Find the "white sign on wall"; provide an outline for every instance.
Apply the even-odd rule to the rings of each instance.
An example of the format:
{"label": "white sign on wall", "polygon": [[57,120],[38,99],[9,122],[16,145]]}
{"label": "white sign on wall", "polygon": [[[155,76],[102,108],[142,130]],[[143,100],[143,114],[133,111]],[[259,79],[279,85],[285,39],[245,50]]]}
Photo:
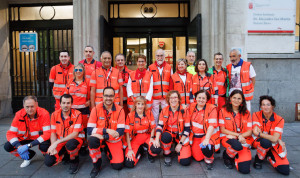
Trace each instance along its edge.
{"label": "white sign on wall", "polygon": [[248,0],[248,33],[294,33],[295,28],[296,6],[296,0]]}

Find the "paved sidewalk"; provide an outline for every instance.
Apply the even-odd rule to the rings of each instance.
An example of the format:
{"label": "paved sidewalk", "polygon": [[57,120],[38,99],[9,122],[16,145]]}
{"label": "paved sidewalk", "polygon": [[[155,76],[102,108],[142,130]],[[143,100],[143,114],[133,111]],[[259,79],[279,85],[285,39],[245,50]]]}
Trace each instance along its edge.
{"label": "paved sidewalk", "polygon": [[[251,173],[248,175],[239,174],[235,169],[231,170],[226,169],[223,164],[223,160],[221,158],[222,154],[215,154],[215,161],[214,170],[210,171],[206,170],[205,163],[193,161],[191,165],[187,167],[180,166],[175,158],[173,158],[173,165],[170,167],[165,167],[163,163],[164,160],[162,156],[153,163],[149,163],[146,157],[142,158],[135,168],[131,169],[125,168],[120,171],[113,170],[109,164],[107,159],[104,155],[102,169],[98,177],[123,177],[121,178],[132,177],[140,178],[147,177],[159,178],[161,177],[165,178],[172,177],[182,177],[186,178],[193,177],[206,177],[210,178],[217,177],[250,177],[261,178],[265,177],[268,178],[285,177],[276,172],[267,161],[263,162],[263,170],[256,170],[251,166]],[[12,120],[11,118],[0,119],[0,155],[1,159],[0,164],[0,177],[24,177],[41,178],[39,177],[48,178],[58,178],[62,177],[64,178],[75,177],[73,178],[82,177],[89,177],[89,174],[92,168],[92,163],[89,157],[90,156],[80,157],[80,168],[77,174],[73,175],[68,174],[67,170],[70,166],[60,164],[50,168],[46,167],[43,163],[43,155],[35,148],[38,154],[33,160],[30,166],[23,169],[19,167],[23,160],[18,159],[6,152],[3,148],[3,146],[6,141],[6,132],[8,129]],[[300,122],[296,122],[294,123],[286,123],[284,129],[283,139],[286,143],[288,152],[288,157],[291,168],[290,177],[300,177]],[[256,151],[252,151],[252,157],[254,157]]]}

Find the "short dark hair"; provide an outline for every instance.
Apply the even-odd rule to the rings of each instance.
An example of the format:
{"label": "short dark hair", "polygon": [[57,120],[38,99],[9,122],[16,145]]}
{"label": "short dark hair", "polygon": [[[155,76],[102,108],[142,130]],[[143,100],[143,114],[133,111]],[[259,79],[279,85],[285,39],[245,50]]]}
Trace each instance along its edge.
{"label": "short dark hair", "polygon": [[207,90],[202,89],[198,91],[194,94],[196,100],[198,94],[202,93],[206,93],[205,94],[207,98],[207,101],[209,101],[211,97],[209,93],[208,94]]}
{"label": "short dark hair", "polygon": [[68,53],[68,57],[69,55],[70,57],[69,52],[68,50],[63,50],[59,52],[59,56],[60,54],[60,53],[64,52]]}
{"label": "short dark hair", "polygon": [[220,52],[218,52],[214,54],[214,59],[217,55],[221,55],[223,59],[223,54]]}
{"label": "short dark hair", "polygon": [[205,67],[205,72],[209,71],[208,70],[208,66],[207,63],[205,59],[200,59],[196,61],[195,68],[195,72],[198,73],[199,73],[199,71],[198,66],[200,62],[204,61],[206,68]]}
{"label": "short dark hair", "polygon": [[222,107],[225,107],[227,111],[227,112],[231,112],[232,113],[233,111],[232,104],[230,100],[231,97],[236,94],[240,94],[242,96],[242,100],[243,100],[240,106],[239,107],[239,113],[242,113],[240,114],[245,115],[247,113],[247,109],[246,102],[243,92],[241,90],[235,89],[237,90],[233,90],[228,98],[227,97],[226,104]]}
{"label": "short dark hair", "polygon": [[65,99],[71,98],[71,102],[73,105],[73,97],[69,94],[63,94],[60,98],[60,104],[62,102],[62,98],[67,98]]}
{"label": "short dark hair", "polygon": [[24,105],[26,100],[30,100],[31,99],[35,101],[36,103],[37,101],[37,97],[35,96],[30,95],[25,97],[24,97],[23,101],[23,105]]}
{"label": "short dark hair", "polygon": [[261,108],[262,102],[264,100],[269,100],[272,106],[275,107],[276,106],[276,102],[274,98],[272,96],[266,95],[262,95],[264,96],[260,96],[260,99],[259,104]]}
{"label": "short dark hair", "polygon": [[104,88],[103,91],[103,96],[105,91],[105,90],[109,89],[113,90],[115,96],[115,91],[113,87],[108,86]]}

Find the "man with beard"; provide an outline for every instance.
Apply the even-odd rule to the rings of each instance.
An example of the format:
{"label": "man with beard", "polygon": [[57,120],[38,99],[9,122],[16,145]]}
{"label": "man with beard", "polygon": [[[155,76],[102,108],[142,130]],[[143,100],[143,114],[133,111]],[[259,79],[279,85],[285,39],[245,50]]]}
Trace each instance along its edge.
{"label": "man with beard", "polygon": [[158,124],[159,111],[160,105],[162,110],[164,108],[168,105],[165,99],[168,92],[169,92],[170,80],[171,76],[173,73],[172,68],[169,64],[165,62],[165,51],[159,48],[156,52],[156,59],[155,63],[150,65],[148,70],[152,73],[153,77],[153,105],[152,109],[153,115],[155,119],[156,124]]}
{"label": "man with beard", "polygon": [[49,79],[49,85],[53,92],[53,95],[56,101],[55,107],[55,111],[56,110],[60,109],[60,98],[64,93],[65,88],[67,83],[71,80],[73,79],[73,72],[74,68],[73,64],[70,63],[70,57],[68,51],[65,50],[60,52],[59,61],[60,59],[60,64],[58,64],[52,67],[50,72]]}
{"label": "man with beard", "polygon": [[101,168],[102,162],[100,147],[104,146],[104,149],[110,161],[110,163],[113,169],[118,170],[122,169],[123,167],[124,158],[122,140],[124,134],[125,126],[125,116],[124,111],[122,107],[114,103],[115,95],[114,89],[111,87],[105,87],[103,93],[103,103],[99,104],[92,110],[89,121],[87,127],[88,134],[91,135],[88,142],[89,144],[89,148],[90,156],[93,162],[93,168],[91,171],[90,175],[92,178],[96,177],[99,173]]}
{"label": "man with beard", "polygon": [[82,123],[82,116],[79,110],[71,109],[73,101],[72,95],[67,94],[63,94],[60,99],[60,103],[61,109],[60,109],[51,114],[51,138],[50,136],[51,145],[48,150],[45,158],[44,162],[46,166],[50,167],[57,164],[61,162],[64,156],[70,156],[70,162],[69,173],[73,174],[77,173],[79,165],[79,158],[78,153],[83,143],[84,135]]}
{"label": "man with beard", "polygon": [[230,52],[230,59],[231,63],[226,66],[228,73],[229,81],[230,85],[229,90],[229,94],[233,91],[237,89],[242,91],[245,97],[246,101],[247,108],[250,112],[251,110],[251,101],[253,97],[254,93],[255,79],[256,74],[251,62],[243,61],[243,59],[241,59],[241,55],[239,50],[233,48]]}

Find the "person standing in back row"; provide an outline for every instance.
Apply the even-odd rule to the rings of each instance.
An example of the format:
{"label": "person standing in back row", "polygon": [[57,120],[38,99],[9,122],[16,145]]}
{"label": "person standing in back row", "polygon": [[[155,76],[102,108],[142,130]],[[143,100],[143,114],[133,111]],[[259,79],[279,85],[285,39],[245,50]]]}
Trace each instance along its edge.
{"label": "person standing in back row", "polygon": [[91,91],[90,95],[91,103],[91,108],[93,108],[97,105],[103,102],[103,91],[105,87],[110,87],[114,88],[115,92],[115,103],[121,106],[123,106],[123,80],[121,74],[118,69],[111,67],[112,59],[111,52],[105,51],[101,54],[101,59],[103,66],[100,68],[95,70],[92,74],[90,82]]}
{"label": "person standing in back row", "polygon": [[97,61],[93,58],[95,53],[94,50],[93,46],[87,45],[84,50],[84,53],[85,59],[84,59],[78,62],[81,63],[85,66],[85,79],[86,79],[88,84],[89,84],[91,77],[92,72],[101,67],[102,65],[103,64],[99,61]]}
{"label": "person standing in back row", "polygon": [[243,61],[243,59],[241,59],[241,55],[238,49],[232,49],[230,52],[230,59],[231,63],[227,65],[228,74],[230,85],[229,95],[232,91],[233,91],[237,89],[242,91],[245,97],[247,106],[247,108],[251,113],[251,101],[253,97],[254,93],[255,79],[256,74],[251,62]]}
{"label": "person standing in back row", "polygon": [[71,65],[70,59],[69,52],[65,50],[63,51],[61,51],[59,55],[60,64],[58,64],[52,67],[50,71],[49,80],[49,85],[53,92],[53,96],[54,96],[56,102],[55,106],[55,110],[59,110],[60,108],[60,98],[64,93],[67,83],[73,79],[73,73],[74,67],[72,63]]}
{"label": "person standing in back row", "polygon": [[222,53],[219,52],[214,54],[214,66],[210,68],[209,67],[208,73],[213,74],[214,80],[215,81],[218,88],[218,111],[222,108],[223,104],[224,106],[226,101],[226,97],[228,94],[229,83],[228,76],[228,72],[226,68],[222,67],[223,60],[223,56]]}
{"label": "person standing in back row", "polygon": [[156,52],[156,59],[155,63],[150,65],[148,70],[152,73],[153,77],[153,105],[152,109],[153,115],[155,119],[156,124],[158,123],[159,111],[161,105],[161,109],[162,109],[168,105],[165,99],[168,92],[169,92],[170,88],[170,82],[171,76],[173,73],[172,68],[169,64],[165,62],[165,54],[164,50],[160,49],[159,48]]}

